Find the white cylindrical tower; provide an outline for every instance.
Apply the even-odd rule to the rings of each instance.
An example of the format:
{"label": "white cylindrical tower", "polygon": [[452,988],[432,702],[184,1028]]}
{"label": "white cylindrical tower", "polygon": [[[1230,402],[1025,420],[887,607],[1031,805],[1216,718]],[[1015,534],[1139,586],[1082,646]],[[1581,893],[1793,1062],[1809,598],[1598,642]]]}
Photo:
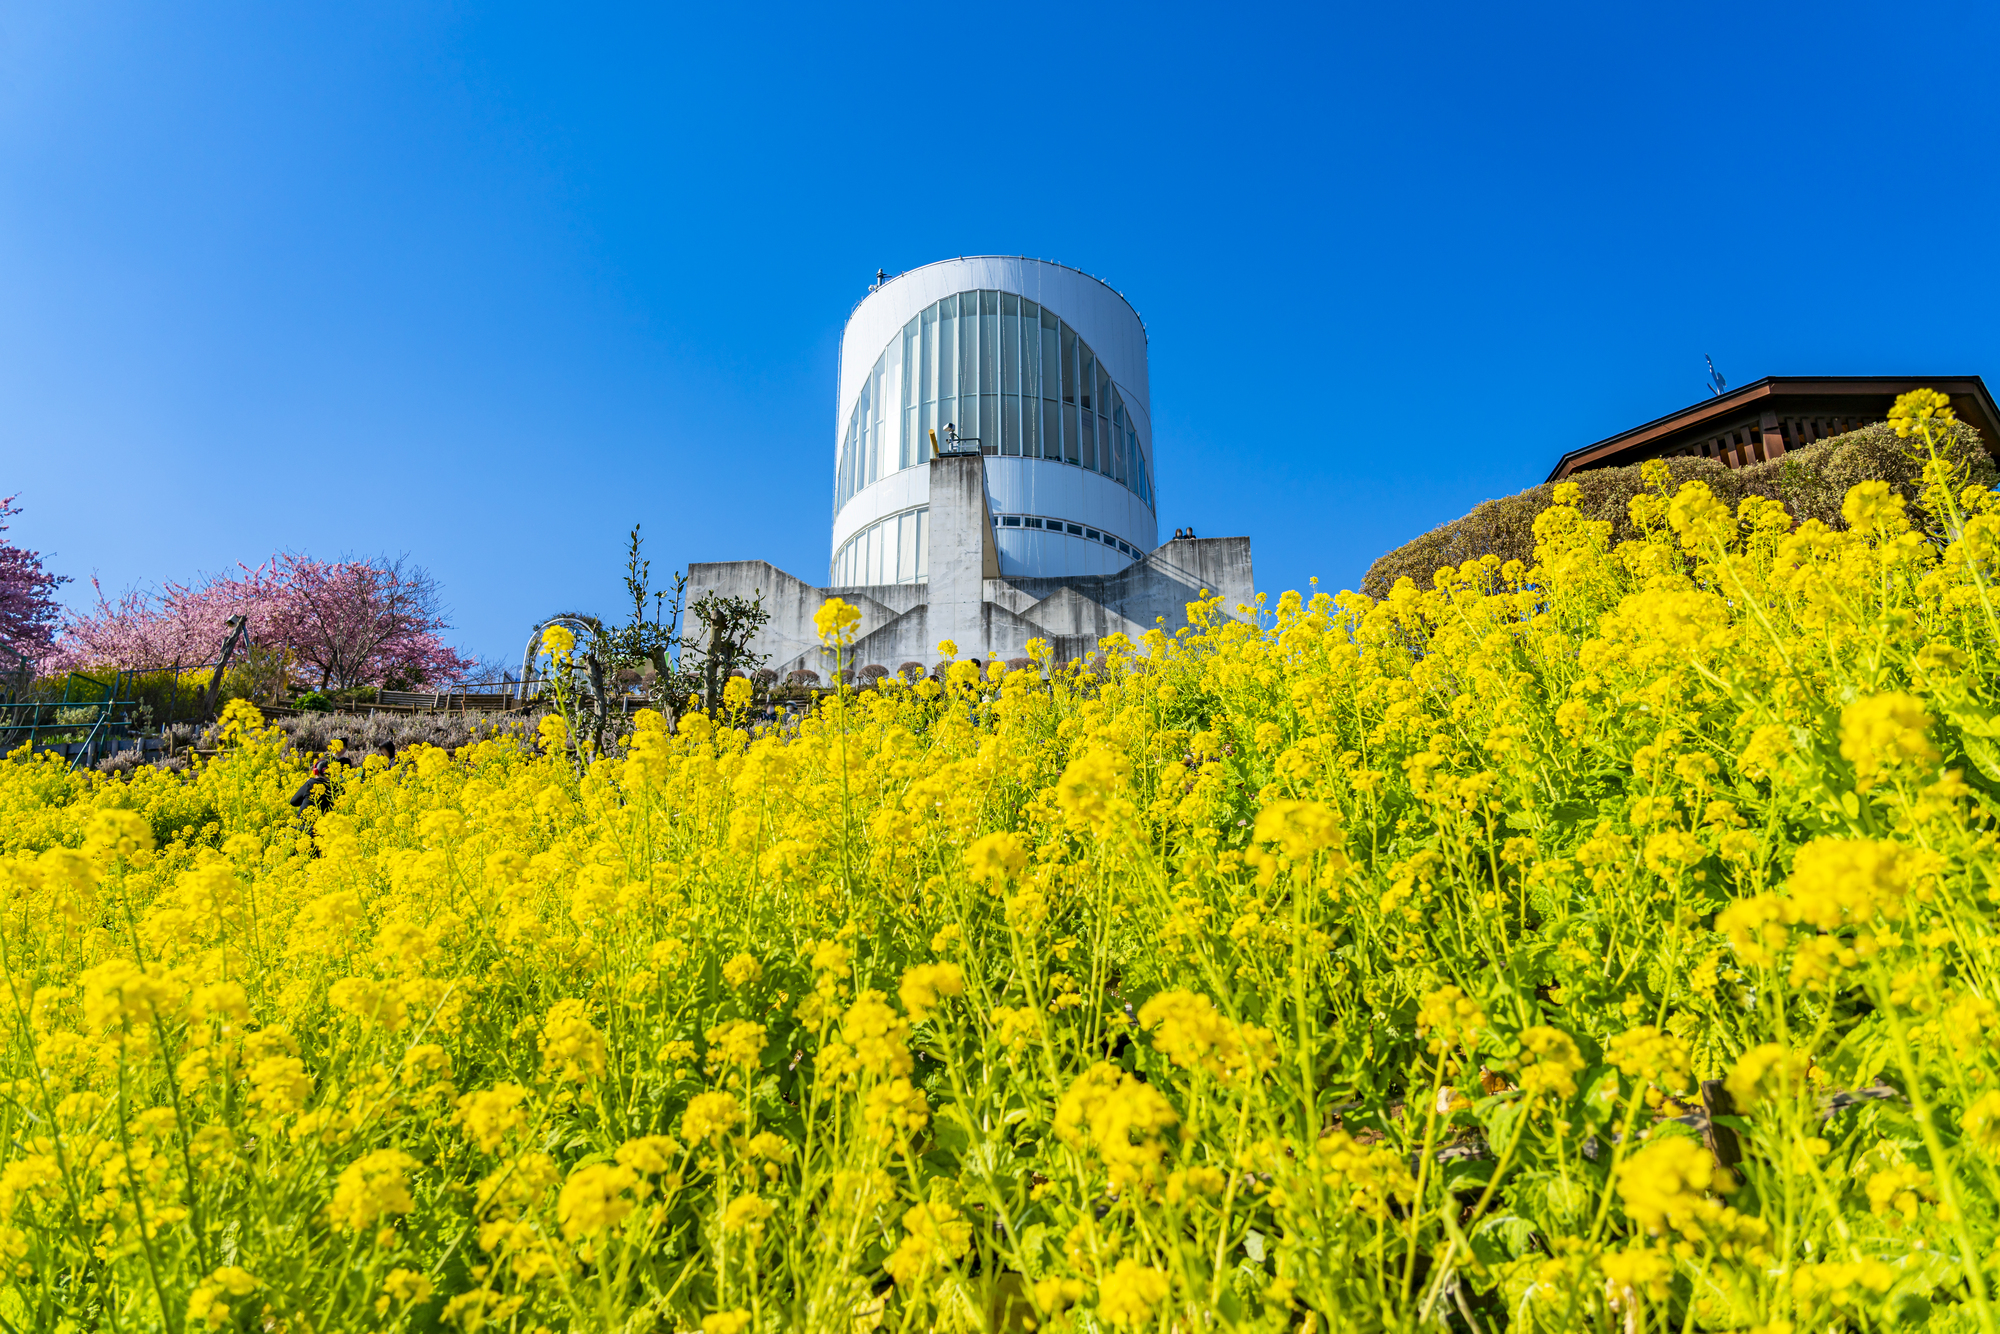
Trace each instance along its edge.
{"label": "white cylindrical tower", "polygon": [[1002,575],[1030,577],[1113,574],[1155,547],[1157,534],[1145,329],[1132,305],[1101,281],[1060,264],[1014,257],[973,257],[937,262],[884,281],[854,308],[842,337],[836,428],[836,480],[830,585],[838,587],[927,582],[930,433],[954,424],[960,437],[979,440]]}

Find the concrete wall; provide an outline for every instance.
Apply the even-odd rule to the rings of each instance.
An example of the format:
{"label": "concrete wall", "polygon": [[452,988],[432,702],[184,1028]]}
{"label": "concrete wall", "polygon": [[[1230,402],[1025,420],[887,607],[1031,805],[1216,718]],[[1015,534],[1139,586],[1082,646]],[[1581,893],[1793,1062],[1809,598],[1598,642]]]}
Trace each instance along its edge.
{"label": "concrete wall", "polygon": [[1235,617],[1239,603],[1249,603],[1255,594],[1250,539],[1246,537],[1171,540],[1118,573],[1090,578],[1012,578],[1010,585],[1043,599],[1067,587],[1104,610],[1144,629],[1155,628],[1156,618],[1165,618],[1169,631],[1186,623],[1185,604],[1199,598],[1203,589],[1224,595],[1223,610]]}
{"label": "concrete wall", "polygon": [[[761,588],[773,618],[754,647],[779,673],[806,667],[830,681],[834,660],[819,647],[812,617],[826,600],[837,595],[862,609],[861,635],[846,660],[852,669],[876,663],[893,671],[906,661],[935,664],[939,640],[953,638],[963,656],[1010,658],[1023,655],[1029,638],[1049,640],[1060,662],[1094,654],[1100,639],[1119,632],[1135,640],[1161,622],[1169,633],[1188,623],[1185,608],[1205,590],[1224,595],[1223,611],[1232,616],[1255,595],[1249,538],[1174,539],[1115,575],[1052,579],[997,578],[987,574],[991,543],[973,540],[991,529],[981,524],[960,526],[961,539],[949,553],[932,546],[933,571],[944,558],[952,567],[948,598],[937,600],[938,584],[826,589],[809,586],[763,561],[692,565],[689,572],[691,599],[707,589],[746,596]],[[954,491],[962,507],[975,503],[968,479],[979,459],[938,460],[948,468],[933,480],[933,497]]]}

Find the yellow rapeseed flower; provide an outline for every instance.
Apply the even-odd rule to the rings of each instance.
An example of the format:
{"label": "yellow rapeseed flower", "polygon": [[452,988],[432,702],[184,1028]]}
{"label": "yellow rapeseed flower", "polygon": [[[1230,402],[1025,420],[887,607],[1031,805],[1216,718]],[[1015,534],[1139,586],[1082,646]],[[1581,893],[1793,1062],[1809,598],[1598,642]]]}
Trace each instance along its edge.
{"label": "yellow rapeseed flower", "polygon": [[722,1136],[731,1132],[744,1118],[743,1109],[734,1096],[728,1092],[712,1091],[696,1095],[689,1102],[683,1114],[680,1130],[682,1138],[692,1143],[718,1142]]}
{"label": "yellow rapeseed flower", "polygon": [[832,647],[844,647],[854,642],[861,620],[860,609],[835,596],[822,604],[814,615],[815,628],[821,642]]}
{"label": "yellow rapeseed flower", "polygon": [[1152,1325],[1155,1310],[1167,1297],[1171,1289],[1166,1272],[1127,1257],[1120,1260],[1099,1283],[1097,1313],[1104,1321],[1117,1328],[1143,1328]]}
{"label": "yellow rapeseed flower", "polygon": [[353,1232],[364,1232],[390,1214],[407,1214],[415,1208],[415,1202],[409,1186],[408,1174],[421,1166],[417,1159],[400,1150],[382,1149],[367,1153],[343,1170],[338,1179],[328,1213],[334,1224]]}
{"label": "yellow rapeseed flower", "polygon": [[595,1163],[573,1171],[563,1185],[557,1201],[557,1219],[565,1238],[573,1241],[614,1229],[631,1213],[634,1203],[631,1193],[641,1182],[634,1168],[620,1164]]}
{"label": "yellow rapeseed flower", "polygon": [[1840,723],[1840,754],[1855,766],[1858,784],[1865,791],[1881,774],[1904,764],[1932,764],[1942,757],[1927,737],[1931,721],[1921,701],[1903,692],[1890,692],[1864,697],[1842,708]]}

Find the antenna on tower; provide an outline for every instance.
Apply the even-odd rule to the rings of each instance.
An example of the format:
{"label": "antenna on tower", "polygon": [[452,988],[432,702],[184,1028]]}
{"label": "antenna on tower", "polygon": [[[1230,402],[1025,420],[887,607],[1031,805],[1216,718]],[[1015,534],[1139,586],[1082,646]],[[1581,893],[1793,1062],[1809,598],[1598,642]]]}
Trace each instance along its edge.
{"label": "antenna on tower", "polygon": [[1709,382],[1705,387],[1711,396],[1721,396],[1728,388],[1726,379],[1715,367],[1712,358],[1704,354],[1708,370]]}

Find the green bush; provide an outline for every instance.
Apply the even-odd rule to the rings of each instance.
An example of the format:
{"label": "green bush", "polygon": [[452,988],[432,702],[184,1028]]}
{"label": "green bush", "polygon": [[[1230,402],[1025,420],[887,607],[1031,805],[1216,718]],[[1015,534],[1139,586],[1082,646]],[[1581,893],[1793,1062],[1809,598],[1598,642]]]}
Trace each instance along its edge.
{"label": "green bush", "polygon": [[[1731,507],[1751,495],[1782,501],[1796,522],[1816,518],[1834,530],[1846,528],[1839,509],[1848,489],[1862,480],[1886,479],[1912,503],[1917,497],[1922,463],[1887,423],[1878,423],[1789,452],[1779,459],[1732,469],[1712,458],[1684,457],[1664,459],[1672,477],[1669,491],[1698,478]],[[1511,496],[1484,502],[1462,517],[1424,534],[1378,558],[1362,581],[1361,592],[1383,598],[1401,577],[1410,577],[1421,591],[1430,589],[1437,570],[1490,555],[1532,563],[1534,519],[1551,504],[1554,484],[1546,483]],[[1578,507],[1588,519],[1611,522],[1615,542],[1639,537],[1627,513],[1630,500],[1645,490],[1638,465],[1582,471],[1570,478],[1581,490]],[[1974,427],[1955,422],[1946,433],[1946,450],[1966,465],[1975,484],[1991,488],[2000,475]]]}

